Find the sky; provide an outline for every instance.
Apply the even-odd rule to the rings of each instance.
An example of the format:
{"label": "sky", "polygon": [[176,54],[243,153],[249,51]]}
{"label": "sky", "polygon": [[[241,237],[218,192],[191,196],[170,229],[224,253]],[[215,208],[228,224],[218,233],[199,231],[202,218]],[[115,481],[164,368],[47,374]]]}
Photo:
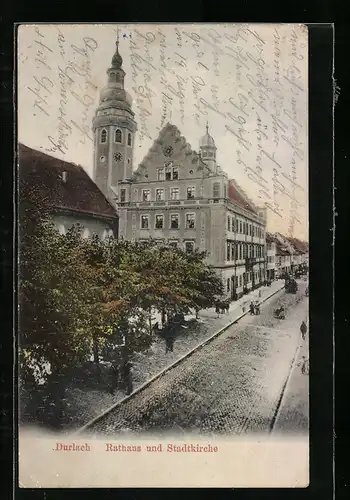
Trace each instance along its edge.
{"label": "sky", "polygon": [[207,123],[217,148],[217,162],[230,178],[234,178],[256,205],[267,207],[267,229],[308,240],[308,93],[307,28],[302,25],[253,24],[249,25],[219,24],[137,24],[131,25],[93,24],[37,25],[20,25],[18,35],[18,136],[20,142],[51,155],[81,165],[92,176],[93,156],[92,120],[99,101],[100,90],[107,84],[107,71],[114,53],[116,38],[119,32],[119,47],[125,73],[125,88],[132,98],[138,129],[135,139],[134,162],[135,167],[141,162],[164,125],[169,122],[177,126],[192,148],[196,150]]}

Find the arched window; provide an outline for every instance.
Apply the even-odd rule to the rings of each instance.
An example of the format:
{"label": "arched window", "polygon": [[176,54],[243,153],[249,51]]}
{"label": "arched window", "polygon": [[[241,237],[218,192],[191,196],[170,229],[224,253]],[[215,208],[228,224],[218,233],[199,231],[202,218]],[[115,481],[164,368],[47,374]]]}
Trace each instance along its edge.
{"label": "arched window", "polygon": [[106,143],[107,141],[107,131],[106,129],[102,129],[100,138],[100,142],[102,143]]}
{"label": "arched window", "polygon": [[131,133],[128,133],[128,146],[131,146],[132,142],[131,144]]}
{"label": "arched window", "polygon": [[115,132],[115,142],[117,143],[121,143],[122,141],[122,133],[120,129],[117,129]]}

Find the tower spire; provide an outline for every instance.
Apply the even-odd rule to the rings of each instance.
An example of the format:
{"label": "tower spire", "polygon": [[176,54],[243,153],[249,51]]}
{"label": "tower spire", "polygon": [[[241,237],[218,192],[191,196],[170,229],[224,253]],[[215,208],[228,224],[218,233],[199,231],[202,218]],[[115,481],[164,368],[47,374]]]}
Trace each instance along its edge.
{"label": "tower spire", "polygon": [[112,68],[119,69],[122,67],[123,60],[120,54],[119,53],[119,24],[117,27],[117,38],[115,43],[116,45],[116,50],[114,55],[112,59]]}
{"label": "tower spire", "polygon": [[117,35],[116,44],[117,50],[118,52],[119,44],[119,25],[117,25]]}
{"label": "tower spire", "polygon": [[206,132],[208,135],[208,120],[206,123]]}

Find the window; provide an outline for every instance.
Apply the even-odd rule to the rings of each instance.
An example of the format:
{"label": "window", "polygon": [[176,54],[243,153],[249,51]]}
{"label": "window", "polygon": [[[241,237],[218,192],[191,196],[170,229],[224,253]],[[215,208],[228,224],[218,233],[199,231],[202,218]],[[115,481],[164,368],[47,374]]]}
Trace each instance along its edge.
{"label": "window", "polygon": [[229,293],[230,289],[230,280],[231,279],[227,278],[227,290]]}
{"label": "window", "polygon": [[195,197],[195,187],[187,187],[187,199],[194,199]]}
{"label": "window", "polygon": [[195,214],[186,214],[186,229],[194,229],[195,227]]}
{"label": "window", "polygon": [[173,180],[177,180],[179,178],[178,175],[179,174],[178,171],[178,167],[173,167],[172,170],[172,178]]}
{"label": "window", "polygon": [[231,220],[230,216],[227,216],[227,230],[230,231],[231,231]]}
{"label": "window", "polygon": [[130,145],[131,147],[132,143],[131,133],[128,133],[128,139],[127,141],[129,147]]}
{"label": "window", "polygon": [[192,241],[186,241],[185,244],[185,249],[186,253],[188,253],[193,252],[194,248],[194,242]]}
{"label": "window", "polygon": [[107,141],[107,131],[106,129],[102,129],[100,138],[100,142],[102,143],[106,143]]}
{"label": "window", "polygon": [[170,167],[166,167],[165,172],[165,179],[167,180],[171,180],[171,169]]}
{"label": "window", "polygon": [[122,133],[120,129],[117,129],[115,132],[115,142],[117,143],[121,143],[122,141]]}
{"label": "window", "polygon": [[156,215],[155,220],[155,228],[158,229],[163,229],[164,227],[164,216],[162,215]]}
{"label": "window", "polygon": [[230,261],[231,259],[231,246],[229,242],[227,242],[227,261]]}
{"label": "window", "polygon": [[147,215],[141,215],[141,229],[148,229],[149,227],[149,216]]}
{"label": "window", "polygon": [[177,214],[172,214],[170,217],[170,228],[173,229],[178,229],[179,227],[179,215]]}
{"label": "window", "polygon": [[142,201],[150,201],[150,190],[148,189],[146,189],[142,191]]}
{"label": "window", "polygon": [[126,201],[126,189],[121,189],[121,193],[120,200],[122,203]]}
{"label": "window", "polygon": [[169,246],[177,248],[178,246],[178,241],[176,240],[170,240],[168,244],[169,244]]}
{"label": "window", "polygon": [[157,169],[157,180],[163,181],[164,179],[165,181],[165,169],[163,168],[159,168],[161,169]]}
{"label": "window", "polygon": [[240,274],[239,279],[239,286],[242,286],[242,277]]}
{"label": "window", "polygon": [[179,198],[179,188],[171,188],[171,200],[178,200]]}
{"label": "window", "polygon": [[214,182],[213,185],[213,198],[220,198],[220,183],[218,182]]}
{"label": "window", "polygon": [[250,223],[249,225],[249,235],[253,234],[252,233],[252,227]]}
{"label": "window", "polygon": [[156,189],[156,201],[160,201],[164,200],[164,189]]}
{"label": "window", "polygon": [[240,220],[239,225],[239,233],[242,233],[242,223]]}
{"label": "window", "polygon": [[231,259],[233,262],[236,258],[236,254],[235,256],[236,250],[235,252],[236,247],[237,246],[233,245],[231,247]]}

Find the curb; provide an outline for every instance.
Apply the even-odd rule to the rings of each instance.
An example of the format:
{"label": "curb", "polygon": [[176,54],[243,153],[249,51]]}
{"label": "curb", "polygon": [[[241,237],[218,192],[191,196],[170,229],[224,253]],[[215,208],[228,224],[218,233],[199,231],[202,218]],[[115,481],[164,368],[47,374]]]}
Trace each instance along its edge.
{"label": "curb", "polygon": [[[177,366],[180,362],[189,357],[223,333],[230,327],[235,324],[250,312],[247,310],[232,321],[220,329],[207,339],[202,342],[178,359],[152,377],[129,395],[114,404],[96,417],[92,419],[83,426],[78,429],[73,435],[78,435],[90,427],[123,403],[133,397],[169,371]],[[279,292],[284,289],[284,285],[265,298],[260,301],[260,304],[264,303]]]}
{"label": "curb", "polygon": [[286,395],[287,389],[289,383],[294,369],[296,364],[300,350],[300,345],[298,345],[294,353],[288,374],[284,383],[282,387],[282,389],[280,397],[277,403],[276,409],[273,416],[272,420],[271,420],[269,432],[270,434],[274,432],[274,429],[277,422],[283,405],[282,404],[284,400]]}
{"label": "curb", "polygon": [[271,422],[270,427],[269,433],[272,434],[277,423],[279,418],[287,392],[287,388],[289,384],[294,370],[296,366],[296,364],[301,348],[299,341],[301,337],[301,334],[298,339],[298,344],[291,362],[290,369],[284,384],[283,385],[280,397],[278,401],[277,406],[275,411]]}

